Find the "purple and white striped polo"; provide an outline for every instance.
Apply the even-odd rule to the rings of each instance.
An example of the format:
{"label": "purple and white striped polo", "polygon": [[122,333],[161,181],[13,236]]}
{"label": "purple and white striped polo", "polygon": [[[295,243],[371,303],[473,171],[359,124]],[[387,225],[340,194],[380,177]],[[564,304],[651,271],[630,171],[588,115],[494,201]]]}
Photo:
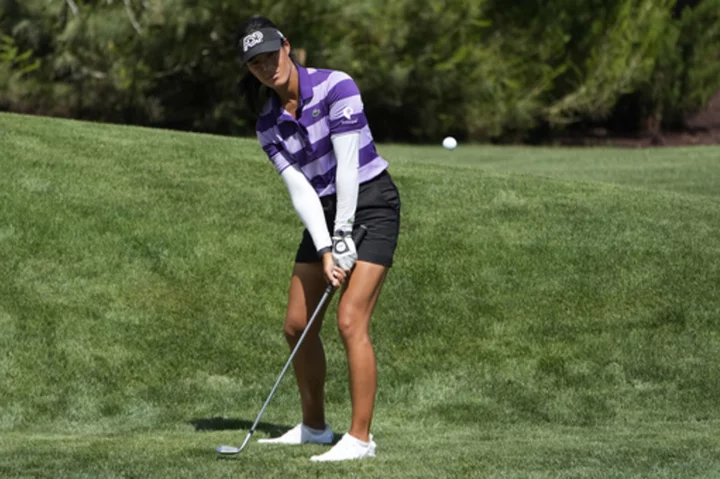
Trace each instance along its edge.
{"label": "purple and white striped polo", "polygon": [[364,113],[360,91],[352,78],[344,72],[322,69],[305,68],[298,65],[299,93],[298,120],[289,114],[281,105],[276,95],[271,95],[256,125],[257,136],[263,149],[279,173],[292,164],[296,165],[304,174],[320,197],[335,194],[336,161],[330,135],[360,131],[359,173],[359,183],[370,180],[386,169],[389,163],[376,153],[374,141]]}

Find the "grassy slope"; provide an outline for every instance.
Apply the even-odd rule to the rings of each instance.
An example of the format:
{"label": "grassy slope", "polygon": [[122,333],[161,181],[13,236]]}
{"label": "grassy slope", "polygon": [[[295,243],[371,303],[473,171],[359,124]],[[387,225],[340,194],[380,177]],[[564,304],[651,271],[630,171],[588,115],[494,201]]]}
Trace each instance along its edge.
{"label": "grassy slope", "polygon": [[[373,329],[380,369],[380,387],[374,431],[382,452],[377,461],[321,468],[306,461],[319,448],[266,449],[253,444],[238,461],[215,461],[211,448],[220,443],[241,441],[288,356],[280,331],[289,269],[300,228],[282,186],[253,141],[7,115],[0,115],[0,424],[0,476],[216,477],[277,475],[444,476],[550,477],[711,476],[718,470],[720,385],[720,226],[720,151],[716,148],[641,150],[462,147],[451,153],[437,148],[381,147],[403,196],[403,226],[397,261],[376,312]],[[343,350],[329,320],[324,332],[329,360],[328,415],[337,432],[348,428],[349,410]],[[297,422],[297,393],[287,377],[263,419],[260,435]]]}

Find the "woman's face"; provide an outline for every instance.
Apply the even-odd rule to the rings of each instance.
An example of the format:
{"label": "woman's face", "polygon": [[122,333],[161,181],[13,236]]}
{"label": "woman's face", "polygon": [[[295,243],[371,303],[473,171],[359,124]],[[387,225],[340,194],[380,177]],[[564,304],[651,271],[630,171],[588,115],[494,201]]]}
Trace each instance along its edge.
{"label": "woman's face", "polygon": [[269,87],[275,89],[288,84],[292,70],[292,61],[289,56],[290,50],[290,46],[287,40],[278,51],[259,54],[252,58],[247,64],[250,71],[260,82]]}

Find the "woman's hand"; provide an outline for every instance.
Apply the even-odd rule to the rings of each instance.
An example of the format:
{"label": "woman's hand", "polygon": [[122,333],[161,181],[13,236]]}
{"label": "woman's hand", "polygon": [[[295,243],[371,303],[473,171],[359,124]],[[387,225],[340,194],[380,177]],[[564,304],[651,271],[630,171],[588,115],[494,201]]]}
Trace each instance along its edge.
{"label": "woman's hand", "polygon": [[343,232],[343,229],[336,230],[332,237],[332,253],[335,260],[335,264],[348,273],[351,271],[358,257],[357,249],[354,241],[351,236],[352,226],[348,224],[346,228],[347,232]]}
{"label": "woman's hand", "polygon": [[340,286],[345,280],[347,276],[346,272],[336,265],[333,255],[330,251],[324,254],[322,259],[323,263],[323,268],[326,280],[336,288]]}

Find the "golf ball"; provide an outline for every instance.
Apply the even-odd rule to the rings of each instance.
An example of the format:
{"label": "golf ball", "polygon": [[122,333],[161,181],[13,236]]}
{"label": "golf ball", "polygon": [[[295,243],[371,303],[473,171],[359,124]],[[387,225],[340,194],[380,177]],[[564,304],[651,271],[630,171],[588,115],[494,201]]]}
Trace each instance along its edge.
{"label": "golf ball", "polygon": [[457,147],[457,143],[456,139],[450,136],[444,139],[442,143],[443,147],[449,150],[453,150]]}

